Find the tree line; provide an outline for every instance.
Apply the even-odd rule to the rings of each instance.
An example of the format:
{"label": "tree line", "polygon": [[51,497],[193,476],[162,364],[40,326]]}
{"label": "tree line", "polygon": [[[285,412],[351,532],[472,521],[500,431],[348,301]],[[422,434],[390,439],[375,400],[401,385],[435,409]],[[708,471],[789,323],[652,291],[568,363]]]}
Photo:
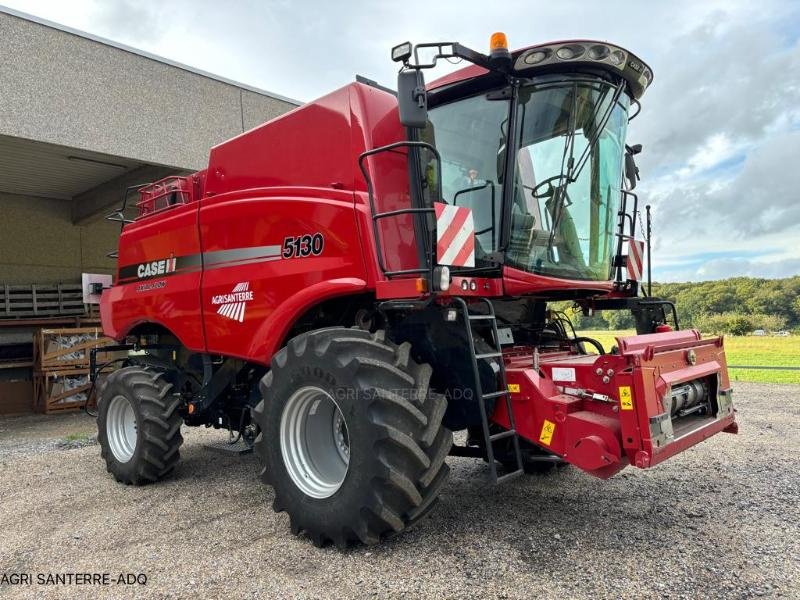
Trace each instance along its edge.
{"label": "tree line", "polygon": [[[674,302],[677,308],[681,328],[695,327],[705,333],[724,333],[734,335],[745,335],[759,329],[770,331],[800,329],[800,275],[783,279],[769,279],[738,277],[712,281],[681,283],[653,283],[653,296]],[[577,329],[629,329],[635,326],[631,314],[627,311],[605,311],[590,317],[577,313],[571,318]]]}

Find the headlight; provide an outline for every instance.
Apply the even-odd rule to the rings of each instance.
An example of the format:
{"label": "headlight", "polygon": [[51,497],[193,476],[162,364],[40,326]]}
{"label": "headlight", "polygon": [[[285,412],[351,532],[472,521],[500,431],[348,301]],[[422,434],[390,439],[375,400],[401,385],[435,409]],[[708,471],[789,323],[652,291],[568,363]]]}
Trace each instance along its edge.
{"label": "headlight", "polygon": [[610,54],[610,50],[607,46],[601,45],[595,45],[589,48],[588,55],[592,60],[603,60]]}
{"label": "headlight", "polygon": [[549,55],[549,51],[535,51],[525,56],[524,62],[529,65],[534,65],[539,63],[545,60]]}
{"label": "headlight", "polygon": [[612,64],[619,66],[623,64],[625,60],[625,54],[620,50],[616,50],[610,54],[609,59]]}
{"label": "headlight", "polygon": [[405,62],[411,57],[412,53],[412,45],[409,41],[396,46],[392,48],[391,55],[393,61],[398,62]]}
{"label": "headlight", "polygon": [[570,60],[575,59],[579,57],[583,54],[585,50],[583,46],[577,45],[571,45],[569,46],[564,46],[560,48],[556,51],[556,55],[563,60]]}

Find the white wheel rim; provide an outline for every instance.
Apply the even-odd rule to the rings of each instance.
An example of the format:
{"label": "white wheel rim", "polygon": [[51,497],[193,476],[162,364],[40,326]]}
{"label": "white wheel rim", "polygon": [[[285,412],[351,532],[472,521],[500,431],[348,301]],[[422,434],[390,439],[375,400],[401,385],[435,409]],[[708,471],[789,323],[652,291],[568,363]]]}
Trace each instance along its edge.
{"label": "white wheel rim", "polygon": [[343,414],[330,394],[316,386],[306,386],[294,392],[287,402],[283,410],[280,427],[280,446],[284,464],[291,479],[304,494],[317,499],[328,498],[338,491],[344,481],[349,467],[350,449],[348,429]]}
{"label": "white wheel rim", "polygon": [[135,451],[138,435],[135,414],[132,406],[128,399],[118,394],[111,401],[108,409],[106,421],[106,430],[109,448],[118,462],[125,463],[131,460]]}

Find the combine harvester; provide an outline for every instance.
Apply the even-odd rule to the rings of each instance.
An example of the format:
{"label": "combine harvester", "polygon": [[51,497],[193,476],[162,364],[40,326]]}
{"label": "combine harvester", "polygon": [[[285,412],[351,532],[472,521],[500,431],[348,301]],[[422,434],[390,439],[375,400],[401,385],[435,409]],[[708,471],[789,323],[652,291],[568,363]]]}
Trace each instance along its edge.
{"label": "combine harvester", "polygon": [[[494,34],[488,56],[455,43],[399,44],[391,53],[400,66],[397,93],[362,79],[211,149],[208,168],[187,177],[173,177],[139,188],[137,218],[122,220],[116,284],[101,295],[102,326],[120,345],[98,351],[135,350],[100,386],[98,426],[102,455],[117,481],[138,485],[160,480],[178,463],[182,425],[227,428],[256,448],[263,481],[275,488],[274,510],[288,512],[293,533],[305,532],[317,544],[374,543],[408,528],[432,508],[448,477],[447,455],[483,458],[490,485],[566,463],[605,479],[629,465],[648,469],[717,433],[737,431],[722,338],[702,339],[697,330],[679,331],[674,305],[642,295],[642,243],[637,240],[636,147],[626,146],[626,128],[653,76],[645,62],[614,44],[582,40],[539,45],[508,52],[504,34]],[[620,338],[612,349],[576,334],[551,303],[569,300],[585,311],[631,310],[639,335]],[[444,59],[473,63],[426,86],[422,73]],[[465,446],[452,445],[455,430],[468,430]]]}

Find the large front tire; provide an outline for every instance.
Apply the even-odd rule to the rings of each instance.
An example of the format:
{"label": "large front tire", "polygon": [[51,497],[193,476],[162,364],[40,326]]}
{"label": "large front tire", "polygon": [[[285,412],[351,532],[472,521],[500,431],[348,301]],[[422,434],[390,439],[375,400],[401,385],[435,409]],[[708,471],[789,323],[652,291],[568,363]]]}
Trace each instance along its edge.
{"label": "large front tire", "polygon": [[402,532],[428,512],[435,503],[450,471],[445,461],[452,444],[452,433],[440,424],[446,407],[445,397],[429,392],[430,366],[417,364],[410,356],[410,344],[396,345],[384,339],[383,331],[374,334],[358,329],[332,328],[299,335],[273,357],[271,369],[261,382],[262,400],[252,413],[261,430],[254,446],[263,466],[262,479],[275,489],[274,511],[288,511],[292,533],[305,532],[318,547],[330,541],[343,548],[355,540],[372,545],[388,535]]}
{"label": "large front tire", "polygon": [[180,400],[171,394],[173,386],[165,380],[159,372],[139,367],[125,367],[110,374],[99,395],[97,424],[98,428],[98,441],[108,470],[118,481],[126,484],[141,485],[159,480],[166,476],[173,470],[179,459],[179,448],[183,442],[181,432],[182,418],[178,411]]}

